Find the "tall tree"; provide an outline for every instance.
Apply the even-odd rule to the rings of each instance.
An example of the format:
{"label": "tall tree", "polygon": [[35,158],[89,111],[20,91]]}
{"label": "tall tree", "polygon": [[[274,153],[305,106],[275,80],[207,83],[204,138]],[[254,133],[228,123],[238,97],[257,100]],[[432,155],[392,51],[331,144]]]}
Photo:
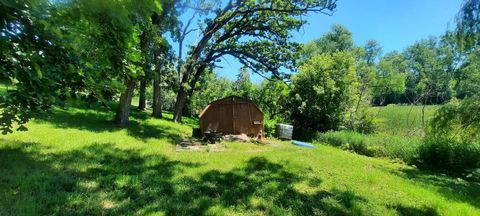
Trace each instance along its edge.
{"label": "tall tree", "polygon": [[442,41],[435,37],[431,37],[428,39],[422,40],[407,48],[405,55],[408,61],[409,67],[407,78],[407,96],[413,102],[425,104],[436,103],[443,103],[447,101],[451,98],[451,94],[450,81],[453,75],[453,67],[450,65],[454,64],[452,56],[452,51],[447,47],[443,46]]}
{"label": "tall tree", "polygon": [[470,49],[474,47],[478,47],[480,44],[480,0],[465,0],[456,20],[457,26],[456,30],[459,41],[465,49]]}
{"label": "tall tree", "polygon": [[345,27],[339,24],[335,24],[330,27],[330,30],[319,38],[305,45],[304,49],[302,53],[305,60],[317,54],[332,53],[342,51],[348,51],[352,50],[355,46],[352,36],[352,33]]}
{"label": "tall tree", "polygon": [[288,106],[291,111],[291,119],[296,128],[301,128],[322,131],[337,129],[344,120],[348,108],[352,107],[354,94],[357,88],[358,82],[356,81],[355,66],[355,59],[351,52],[335,52],[316,55],[303,64],[300,68],[300,72],[292,78],[293,83],[293,87],[290,93],[289,102]]}
{"label": "tall tree", "polygon": [[230,55],[234,57],[247,67],[260,74],[271,72],[275,77],[282,78],[281,68],[294,69],[297,53],[301,45],[290,41],[290,31],[300,28],[306,22],[300,18],[308,12],[321,12],[332,11],[336,6],[336,0],[319,0],[305,1],[283,0],[250,1],[240,0],[229,0],[223,7],[216,10],[214,17],[208,18],[202,23],[201,33],[198,43],[192,48],[186,62],[183,75],[177,97],[174,113],[174,121],[181,121],[182,112],[188,97],[192,95],[196,84],[207,68],[212,66],[225,55]]}
{"label": "tall tree", "polygon": [[406,74],[408,69],[408,65],[407,61],[401,53],[395,52],[390,52],[381,58],[377,67],[376,73],[376,78],[375,83],[373,87],[373,99],[374,104],[379,105],[384,105],[390,102],[394,102],[399,101],[397,97],[405,92],[405,88]]}
{"label": "tall tree", "polygon": [[364,46],[365,53],[363,56],[364,61],[370,66],[374,66],[379,57],[382,55],[382,48],[378,42],[374,40],[368,40],[366,44]]}
{"label": "tall tree", "polygon": [[247,68],[242,68],[237,76],[237,78],[233,84],[234,94],[241,97],[248,99],[253,99],[253,98],[255,94],[256,88],[250,79],[250,75]]}

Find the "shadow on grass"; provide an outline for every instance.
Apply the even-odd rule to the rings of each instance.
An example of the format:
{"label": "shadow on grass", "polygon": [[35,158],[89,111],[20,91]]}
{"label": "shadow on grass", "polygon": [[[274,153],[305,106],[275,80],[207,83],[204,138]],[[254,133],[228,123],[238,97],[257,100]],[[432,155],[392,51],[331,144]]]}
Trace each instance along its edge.
{"label": "shadow on grass", "polygon": [[416,169],[403,169],[405,170],[393,172],[394,174],[407,179],[424,184],[438,186],[437,194],[438,193],[447,199],[453,201],[467,203],[480,209],[480,183],[461,180],[455,178],[447,175],[443,175],[435,172],[424,171],[426,170],[421,171]]}
{"label": "shadow on grass", "polygon": [[368,206],[368,200],[348,190],[335,189],[330,191],[320,190],[310,193],[302,193],[295,189],[296,183],[309,182],[317,188],[322,184],[321,179],[308,179],[287,171],[281,164],[274,163],[262,157],[251,158],[239,167],[228,171],[209,170],[194,177],[182,175],[185,170],[198,168],[202,164],[172,160],[160,155],[146,155],[136,151],[116,148],[110,144],[94,144],[78,150],[53,154],[42,154],[29,144],[17,143],[12,147],[0,147],[0,195],[0,215],[129,215],[136,214],[143,215],[160,212],[169,215],[187,215],[226,214],[225,210],[239,213],[276,215],[281,214],[304,215],[366,215],[362,206]]}
{"label": "shadow on grass", "polygon": [[129,135],[137,139],[144,141],[150,138],[166,138],[173,144],[178,143],[181,139],[182,132],[176,128],[163,124],[155,125],[149,124],[146,120],[150,118],[147,113],[136,111],[132,112],[132,114],[129,123],[126,127],[118,127],[113,122],[114,113],[102,111],[97,111],[85,109],[78,109],[67,110],[55,110],[52,116],[36,120],[48,122],[59,128],[73,128],[82,130],[86,130],[94,132],[113,132],[125,129]]}
{"label": "shadow on grass", "polygon": [[439,215],[437,211],[434,209],[430,207],[417,208],[413,207],[406,206],[402,205],[397,205],[393,207],[397,212],[399,216],[435,216]]}

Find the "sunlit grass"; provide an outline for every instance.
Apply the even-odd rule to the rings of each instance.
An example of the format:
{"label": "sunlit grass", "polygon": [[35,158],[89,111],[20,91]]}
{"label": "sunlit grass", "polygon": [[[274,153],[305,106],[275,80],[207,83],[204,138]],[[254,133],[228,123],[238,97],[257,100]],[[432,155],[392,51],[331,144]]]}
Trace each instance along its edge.
{"label": "sunlit grass", "polygon": [[195,119],[188,119],[188,124],[178,125],[167,119],[154,119],[146,112],[133,111],[130,127],[116,128],[111,122],[113,112],[103,109],[91,109],[73,108],[66,110],[57,109],[51,118],[31,121],[28,125],[29,132],[17,132],[0,138],[0,215],[204,215],[323,215],[327,214],[348,215],[480,215],[480,185],[448,177],[425,173],[414,168],[380,159],[365,157],[320,144],[314,149],[303,148],[275,140],[270,140],[276,145],[261,145],[250,143],[227,143],[225,152],[176,152],[174,146],[180,139],[191,135],[191,125],[196,123]]}
{"label": "sunlit grass", "polygon": [[[423,106],[415,105],[396,105],[392,104],[384,107],[375,107],[371,108],[374,112],[377,119],[378,125],[378,132],[393,135],[415,136],[423,135],[424,131],[423,130],[424,126],[422,120],[422,112]],[[426,105],[425,108],[425,117],[424,115],[425,124],[428,124],[428,122],[433,116],[435,112],[439,107],[438,105]]]}

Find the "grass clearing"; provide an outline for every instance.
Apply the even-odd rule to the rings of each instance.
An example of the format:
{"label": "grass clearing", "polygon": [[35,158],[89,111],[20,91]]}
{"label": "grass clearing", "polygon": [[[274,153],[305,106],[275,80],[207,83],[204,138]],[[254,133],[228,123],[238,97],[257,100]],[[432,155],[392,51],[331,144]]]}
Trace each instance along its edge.
{"label": "grass clearing", "polygon": [[320,215],[324,214],[357,215],[480,215],[480,184],[423,172],[411,167],[381,159],[357,155],[328,146],[319,145],[314,149],[299,148],[286,142],[274,141],[277,146],[267,146],[248,143],[227,143],[227,150],[223,152],[174,152],[174,143],[183,136],[191,136],[190,124],[178,125],[170,121],[150,118],[147,113],[133,111],[131,125],[126,128],[116,128],[111,123],[113,113],[102,110],[96,111],[78,108],[65,110],[57,109],[51,118],[32,121],[27,126],[31,130],[3,136],[0,143],[0,215],[214,215]]}

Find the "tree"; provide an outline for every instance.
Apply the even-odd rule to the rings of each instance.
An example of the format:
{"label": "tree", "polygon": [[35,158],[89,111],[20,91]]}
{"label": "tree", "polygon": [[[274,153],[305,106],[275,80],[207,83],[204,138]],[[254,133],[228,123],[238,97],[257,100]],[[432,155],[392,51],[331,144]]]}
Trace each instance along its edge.
{"label": "tree", "polygon": [[288,97],[290,90],[289,86],[286,83],[279,80],[263,80],[258,90],[258,94],[256,94],[254,100],[261,109],[265,114],[268,119],[272,120],[277,118],[281,120],[286,120],[290,117],[287,114],[287,109],[286,105],[288,100]]}
{"label": "tree", "polygon": [[465,0],[462,7],[457,16],[456,22],[457,26],[456,31],[458,40],[462,47],[468,50],[474,47],[478,47],[480,44],[480,0]]}
{"label": "tree", "polygon": [[256,86],[252,83],[250,79],[250,75],[247,69],[246,68],[242,68],[237,76],[237,78],[233,84],[233,90],[234,90],[233,94],[248,99],[253,99],[256,93]]}
{"label": "tree", "polygon": [[54,104],[60,104],[66,100],[66,92],[76,88],[81,88],[83,83],[79,82],[83,77],[75,63],[78,59],[71,44],[65,42],[63,35],[61,35],[56,22],[61,11],[54,10],[54,6],[49,1],[35,0],[26,0],[22,1],[0,1],[0,73],[10,87],[6,95],[2,96],[0,102],[1,114],[0,119],[2,134],[11,133],[15,123],[18,127],[17,130],[26,130],[25,124],[34,116],[39,116],[46,113]]}
{"label": "tree", "polygon": [[408,61],[409,67],[407,78],[407,97],[409,97],[412,102],[417,103],[428,104],[435,103],[433,104],[443,103],[449,100],[452,94],[450,86],[450,82],[454,72],[452,51],[436,38],[432,37],[426,40],[422,40],[407,48],[405,55]]}
{"label": "tree", "polygon": [[353,93],[357,89],[357,85],[355,71],[355,60],[351,52],[336,52],[334,53],[328,53],[320,55],[316,55],[300,67],[300,71],[298,75],[294,75],[292,79],[293,85],[290,95],[290,101],[288,105],[291,113],[291,119],[296,128],[323,131],[337,129],[344,120],[347,110],[352,104]]}
{"label": "tree", "polygon": [[[476,89],[475,84],[471,86],[467,83],[458,84],[461,85],[466,84],[467,89],[472,88],[474,92],[468,92],[461,101],[453,101],[448,104],[441,107],[435,114],[428,129],[424,144],[420,150],[420,157],[424,163],[430,167],[450,172],[466,174],[473,173],[475,169],[478,171],[480,167],[480,136],[480,117],[476,113],[480,112],[480,95]],[[460,75],[468,74],[472,80],[478,79],[478,52],[480,41],[480,21],[480,1],[476,0],[466,0],[457,17],[457,30],[458,42],[467,53],[469,54],[465,64],[460,68]]]}
{"label": "tree", "polygon": [[69,97],[87,99],[91,102],[99,101],[103,103],[116,99],[117,94],[122,92],[115,120],[117,124],[127,124],[131,99],[135,84],[144,74],[140,44],[143,24],[152,22],[153,15],[166,11],[161,4],[169,2],[156,0],[136,1],[127,0],[117,1],[103,1],[87,0],[61,1],[23,0],[21,1],[1,1],[0,8],[2,21],[0,25],[1,37],[0,45],[2,50],[0,67],[2,75],[9,80],[8,85],[12,85],[11,91],[1,99],[2,113],[1,119],[3,132],[11,132],[13,123],[19,124],[19,129],[25,129],[23,125],[35,114],[43,114],[56,104],[64,104]]}
{"label": "tree", "polygon": [[364,47],[365,53],[363,56],[364,61],[370,66],[374,66],[376,62],[381,55],[382,53],[382,49],[380,45],[377,41],[373,40],[368,40]]}
{"label": "tree", "polygon": [[330,30],[319,38],[305,45],[302,54],[303,59],[308,59],[317,54],[330,53],[342,51],[348,51],[352,50],[355,46],[353,41],[352,34],[347,28],[339,24],[335,24],[330,27]]}
{"label": "tree", "polygon": [[229,0],[223,8],[216,8],[214,18],[208,18],[202,23],[201,33],[198,43],[192,48],[186,61],[183,75],[177,97],[174,113],[174,121],[181,121],[182,112],[187,98],[193,94],[196,84],[207,68],[212,67],[225,55],[230,55],[237,59],[246,67],[259,74],[272,73],[274,77],[282,78],[281,68],[294,69],[297,56],[297,52],[300,48],[299,44],[290,41],[290,31],[300,28],[306,22],[300,17],[309,12],[322,12],[331,11],[336,7],[335,0],[326,1],[322,0],[306,1],[282,0],[252,1],[236,0]]}
{"label": "tree", "polygon": [[464,63],[457,72],[456,76],[456,84],[455,82],[457,97],[462,99],[467,97],[471,97],[480,94],[480,50],[477,49],[468,54]]}
{"label": "tree", "polygon": [[380,52],[380,47],[375,43],[371,41],[365,45],[365,48],[356,48],[349,52],[355,57],[355,81],[358,83],[357,88],[352,94],[353,106],[349,108],[349,122],[346,126],[351,130],[365,132],[373,132],[373,124],[370,120],[367,110],[370,104],[373,86],[376,80],[375,73],[375,60]]}
{"label": "tree", "polygon": [[192,105],[192,109],[194,113],[199,114],[208,104],[212,102],[223,98],[229,96],[235,92],[233,88],[233,83],[229,79],[222,77],[218,77],[212,70],[208,70],[204,76],[201,79],[200,83],[198,87],[198,91],[193,94],[191,100]]}
{"label": "tree", "polygon": [[[373,91],[374,103],[378,105],[385,105],[386,103],[398,101],[395,97],[405,92],[405,87],[406,75],[408,68],[408,64],[406,60],[402,54],[395,52],[390,52],[380,59],[376,72],[377,72],[375,83],[373,86]],[[390,100],[386,99],[390,98]]]}

